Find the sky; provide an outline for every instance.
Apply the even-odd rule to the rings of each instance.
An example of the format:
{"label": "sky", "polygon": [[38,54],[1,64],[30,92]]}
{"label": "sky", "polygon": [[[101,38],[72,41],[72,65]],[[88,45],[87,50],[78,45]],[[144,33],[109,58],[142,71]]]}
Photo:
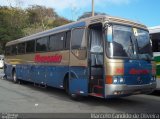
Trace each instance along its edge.
{"label": "sky", "polygon": [[[100,12],[108,14],[114,16],[116,16],[129,19],[132,20],[137,21],[141,23],[147,25],[145,26],[151,27],[160,25],[160,0],[94,0],[95,2],[95,12]],[[67,19],[76,21],[78,17],[82,15],[85,12],[90,12],[92,8],[91,7],[92,0],[0,0],[0,6],[8,6],[26,8],[32,5],[42,5],[48,7],[54,8],[57,13],[61,16],[67,18]]]}

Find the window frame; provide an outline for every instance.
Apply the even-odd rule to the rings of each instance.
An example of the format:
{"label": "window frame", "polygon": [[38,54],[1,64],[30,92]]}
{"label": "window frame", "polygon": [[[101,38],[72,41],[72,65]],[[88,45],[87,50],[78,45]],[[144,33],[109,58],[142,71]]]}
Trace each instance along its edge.
{"label": "window frame", "polygon": [[[58,32],[54,34],[49,35],[48,47],[48,51],[52,52],[57,51],[61,51],[70,50],[71,34],[71,30],[65,30],[67,31]],[[51,50],[53,49],[50,49],[49,43],[50,45],[50,39],[53,35],[54,36],[58,34],[63,34],[61,33],[65,34],[65,36],[63,42],[63,48],[61,49],[55,50],[56,49]],[[67,38],[69,32],[70,32],[69,45],[68,49],[66,46],[68,39],[67,40],[68,36]]]}
{"label": "window frame", "polygon": [[[78,59],[81,60],[86,60],[87,58],[87,54],[88,40],[87,42],[88,36],[87,35],[88,31],[87,27],[78,27],[71,29],[71,33],[70,46],[71,53]],[[77,52],[78,51],[79,53],[81,49],[82,50],[81,48],[73,49],[72,48],[72,42],[73,34],[73,30],[75,30],[76,29],[84,29],[84,33],[86,41],[86,46],[84,50],[86,50],[86,56],[83,58],[78,57],[74,52],[74,51]]]}
{"label": "window frame", "polygon": [[[74,49],[76,50],[75,48],[74,49],[72,49],[72,37],[73,37],[73,30],[75,30],[75,29],[84,29],[85,38],[87,38],[87,28],[86,27],[77,27],[77,28],[74,28],[71,30],[71,41],[70,41],[70,47],[71,47],[71,50],[74,50]],[[86,42],[86,48],[87,48],[87,42]],[[78,50],[78,49],[77,50]]]}
{"label": "window frame", "polygon": [[[53,52],[51,51],[63,51],[65,48],[66,35],[66,32],[64,31],[62,32],[60,32],[50,35],[49,40],[49,45],[48,43],[49,51]],[[65,34],[65,39],[63,39],[63,48],[61,49],[50,49],[50,46],[49,46],[51,39],[51,37],[55,37],[56,35],[63,34],[61,33]],[[54,45],[54,44],[53,43],[53,45]]]}

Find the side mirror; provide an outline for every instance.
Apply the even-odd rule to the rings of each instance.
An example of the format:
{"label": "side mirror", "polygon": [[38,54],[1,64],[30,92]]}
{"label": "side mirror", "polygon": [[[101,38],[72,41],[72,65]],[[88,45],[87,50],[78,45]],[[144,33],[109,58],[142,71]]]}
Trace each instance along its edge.
{"label": "side mirror", "polygon": [[113,42],[113,40],[112,33],[113,35],[112,30],[112,26],[108,26],[107,33],[105,34],[106,36],[107,41],[111,43]]}

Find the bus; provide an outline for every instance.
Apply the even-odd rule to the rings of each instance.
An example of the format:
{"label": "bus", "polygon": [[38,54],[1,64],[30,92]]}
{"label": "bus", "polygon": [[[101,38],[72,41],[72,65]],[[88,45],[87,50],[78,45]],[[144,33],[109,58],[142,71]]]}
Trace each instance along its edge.
{"label": "bus", "polygon": [[111,98],[122,97],[137,94],[146,94],[152,92],[156,87],[156,83],[155,64],[152,58],[152,53],[149,32],[146,26],[127,19],[105,15],[99,15],[82,19],[78,21],[35,34],[6,43],[5,58],[5,65],[4,70],[6,77],[14,82],[23,81],[31,82],[35,84],[57,88],[64,89],[68,95],[74,99],[85,96],[93,96],[103,98]]}
{"label": "bus", "polygon": [[157,26],[148,28],[149,30],[150,36],[152,43],[152,48],[154,59],[156,63],[156,74],[158,78],[157,83],[157,89],[160,90],[160,26]]}

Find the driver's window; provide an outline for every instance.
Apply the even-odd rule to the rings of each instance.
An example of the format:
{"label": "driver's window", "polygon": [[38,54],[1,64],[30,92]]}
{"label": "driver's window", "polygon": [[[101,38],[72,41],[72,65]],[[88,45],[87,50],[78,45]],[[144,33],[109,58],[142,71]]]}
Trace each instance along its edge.
{"label": "driver's window", "polygon": [[79,59],[86,59],[87,51],[86,49],[87,45],[87,41],[85,33],[85,28],[78,28],[73,30],[72,29],[72,34],[71,45],[72,53]]}

